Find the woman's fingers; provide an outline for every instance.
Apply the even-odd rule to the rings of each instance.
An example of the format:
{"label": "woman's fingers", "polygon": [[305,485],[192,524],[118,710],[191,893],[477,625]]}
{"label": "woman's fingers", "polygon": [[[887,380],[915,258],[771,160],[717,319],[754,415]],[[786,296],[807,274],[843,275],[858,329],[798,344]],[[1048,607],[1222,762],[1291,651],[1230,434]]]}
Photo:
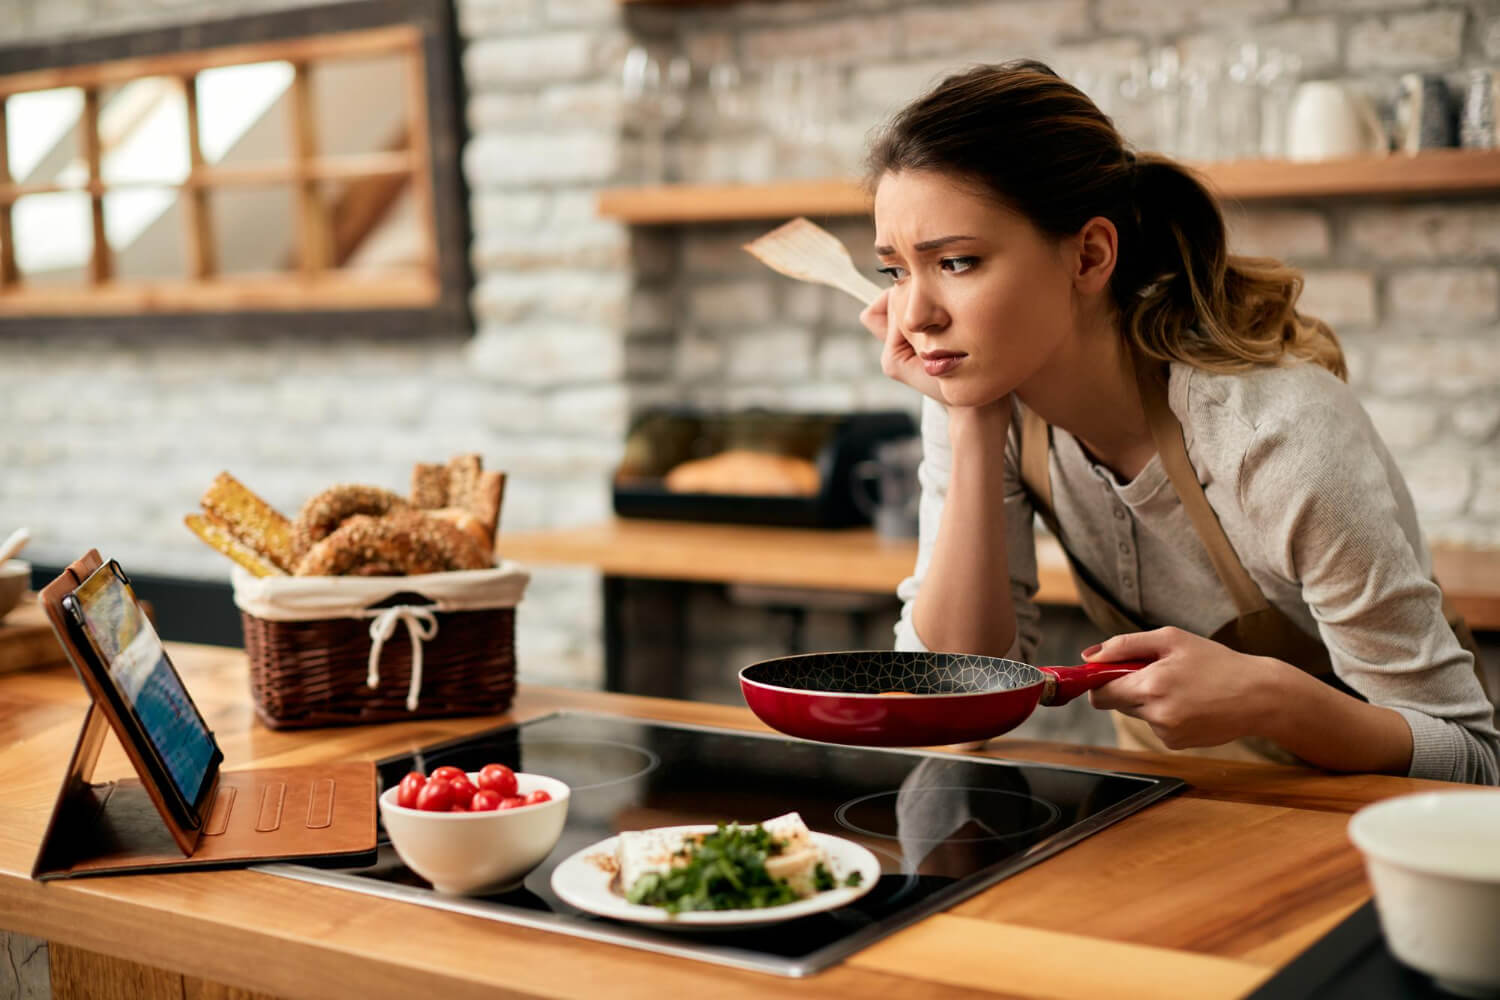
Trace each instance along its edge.
{"label": "woman's fingers", "polygon": [[883,342],[887,340],[889,331],[888,301],[889,291],[884,291],[872,302],[862,310],[859,317],[861,322],[872,335]]}
{"label": "woman's fingers", "polygon": [[1118,634],[1081,652],[1081,657],[1088,662],[1106,662],[1122,660],[1155,660],[1161,658],[1180,645],[1181,639],[1188,634],[1172,626],[1144,632]]}

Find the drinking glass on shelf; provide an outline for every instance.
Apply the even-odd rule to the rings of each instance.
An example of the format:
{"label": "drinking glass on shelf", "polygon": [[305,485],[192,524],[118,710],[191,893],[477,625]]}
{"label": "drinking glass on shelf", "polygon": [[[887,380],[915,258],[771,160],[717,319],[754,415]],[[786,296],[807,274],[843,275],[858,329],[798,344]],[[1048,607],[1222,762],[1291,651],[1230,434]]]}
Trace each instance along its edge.
{"label": "drinking glass on shelf", "polygon": [[1261,134],[1261,103],[1258,76],[1261,58],[1260,50],[1254,42],[1247,42],[1240,45],[1223,70],[1223,84],[1219,97],[1219,129],[1217,157],[1221,159],[1238,159],[1254,157],[1259,153]]}
{"label": "drinking glass on shelf", "polygon": [[627,133],[633,135],[637,144],[637,169],[633,172],[638,183],[660,184],[669,180],[667,138],[685,116],[687,92],[691,81],[691,65],[684,55],[658,55],[645,45],[636,45],[627,50],[621,69],[622,95],[625,102]]}
{"label": "drinking glass on shelf", "polygon": [[1287,153],[1288,112],[1301,71],[1301,59],[1296,54],[1273,48],[1266,52],[1257,72],[1261,111],[1259,153],[1262,157],[1275,159],[1284,158]]}
{"label": "drinking glass on shelf", "polygon": [[1175,46],[1161,46],[1150,54],[1147,78],[1153,122],[1151,143],[1153,148],[1169,155],[1176,154],[1180,148],[1181,94],[1182,83],[1179,52]]}

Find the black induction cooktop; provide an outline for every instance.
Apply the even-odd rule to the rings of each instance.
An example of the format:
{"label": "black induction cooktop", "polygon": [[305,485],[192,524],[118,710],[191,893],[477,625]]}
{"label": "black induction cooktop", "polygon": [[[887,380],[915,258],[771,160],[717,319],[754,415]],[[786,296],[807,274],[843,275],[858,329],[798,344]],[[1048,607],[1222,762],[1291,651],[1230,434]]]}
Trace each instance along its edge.
{"label": "black induction cooktop", "polygon": [[[949,906],[1081,840],[1138,809],[1187,787],[1180,779],[1089,770],[931,752],[845,747],[768,735],[566,711],[487,731],[379,762],[382,789],[398,782],[405,773],[450,764],[472,771],[491,761],[563,780],[573,791],[565,828],[555,850],[517,889],[489,896],[458,897],[439,894],[401,862],[383,835],[378,862],[369,868],[329,870],[282,864],[262,867],[272,873],[513,923],[712,962],[794,976],[813,973],[913,921]],[[563,858],[623,830],[724,821],[754,822],[795,810],[813,830],[855,838],[878,854],[883,870],[877,887],[847,907],[753,930],[698,932],[654,929],[592,916],[561,902],[550,890],[551,872]]]}

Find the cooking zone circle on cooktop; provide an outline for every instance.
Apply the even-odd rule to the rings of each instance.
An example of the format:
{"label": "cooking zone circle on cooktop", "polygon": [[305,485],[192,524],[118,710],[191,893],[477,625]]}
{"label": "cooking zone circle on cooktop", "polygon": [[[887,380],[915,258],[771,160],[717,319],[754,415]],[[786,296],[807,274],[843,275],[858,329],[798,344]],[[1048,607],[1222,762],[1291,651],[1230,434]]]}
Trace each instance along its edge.
{"label": "cooking zone circle on cooktop", "polygon": [[641,777],[657,769],[661,762],[660,757],[650,750],[623,742],[596,740],[526,741],[520,745],[521,769],[527,772],[541,774],[564,781],[574,793],[610,786]]}
{"label": "cooking zone circle on cooktop", "polygon": [[[1021,793],[966,786],[929,786],[914,790],[878,792],[852,799],[838,807],[834,815],[839,824],[854,832],[892,840],[956,843],[1002,840],[1032,834],[1058,822],[1062,811],[1050,802]],[[919,829],[922,823],[931,824],[927,830]],[[911,817],[903,828],[902,817]]]}

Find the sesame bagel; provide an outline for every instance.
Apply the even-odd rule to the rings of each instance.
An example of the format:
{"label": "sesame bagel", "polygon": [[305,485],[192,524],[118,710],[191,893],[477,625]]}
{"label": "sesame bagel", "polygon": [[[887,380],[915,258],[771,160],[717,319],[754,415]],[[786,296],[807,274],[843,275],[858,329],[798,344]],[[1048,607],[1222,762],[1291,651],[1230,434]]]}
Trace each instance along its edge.
{"label": "sesame bagel", "polygon": [[488,554],[469,534],[450,523],[415,510],[403,510],[380,516],[359,514],[349,517],[335,530],[312,546],[296,566],[296,575],[303,576],[374,575],[413,575],[438,572],[487,568],[492,562]]}
{"label": "sesame bagel", "polygon": [[306,556],[313,547],[332,534],[346,519],[356,515],[381,515],[410,509],[407,501],[392,491],[374,486],[354,484],[339,484],[315,495],[306,502],[293,525],[293,544],[299,561]]}

